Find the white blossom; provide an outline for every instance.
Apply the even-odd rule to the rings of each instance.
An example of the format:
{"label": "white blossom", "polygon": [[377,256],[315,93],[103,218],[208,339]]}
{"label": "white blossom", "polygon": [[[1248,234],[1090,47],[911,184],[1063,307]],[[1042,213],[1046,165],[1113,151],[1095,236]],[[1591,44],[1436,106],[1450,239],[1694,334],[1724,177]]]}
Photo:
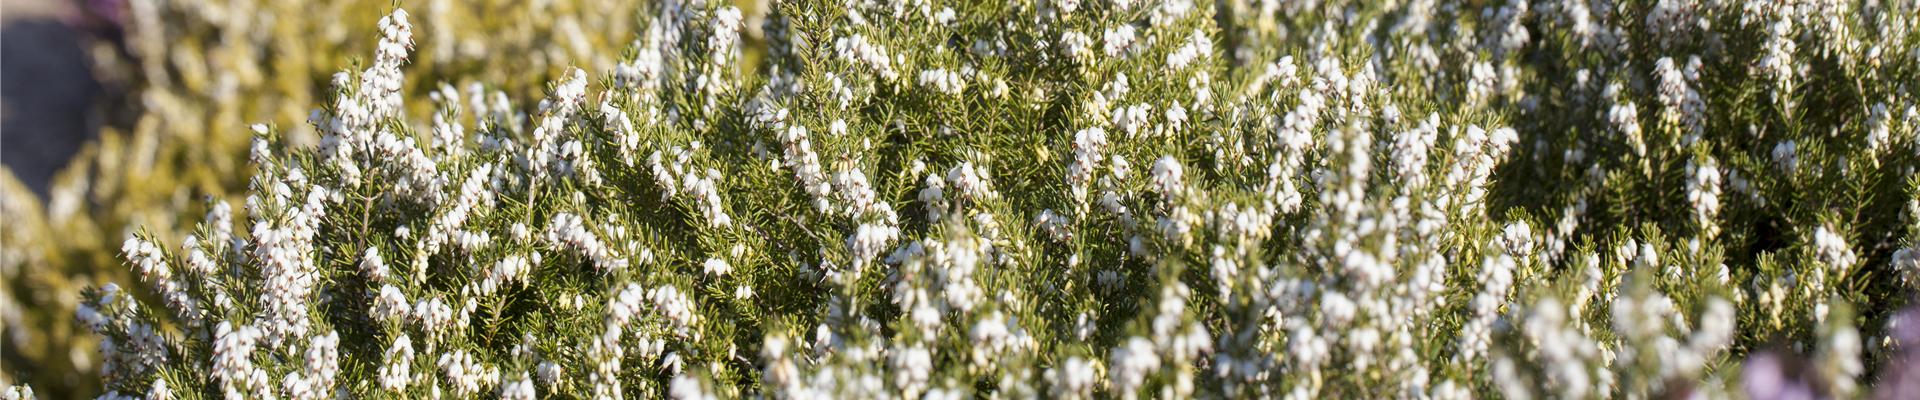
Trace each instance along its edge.
{"label": "white blossom", "polygon": [[1108,58],[1119,58],[1128,53],[1129,48],[1133,45],[1136,39],[1134,29],[1131,25],[1124,24],[1107,30],[1103,33],[1104,53]]}
{"label": "white blossom", "polygon": [[1832,269],[1835,275],[1846,274],[1857,260],[1857,256],[1848,244],[1845,238],[1839,235],[1829,225],[1823,225],[1816,228],[1813,233],[1812,242],[1815,259]]}

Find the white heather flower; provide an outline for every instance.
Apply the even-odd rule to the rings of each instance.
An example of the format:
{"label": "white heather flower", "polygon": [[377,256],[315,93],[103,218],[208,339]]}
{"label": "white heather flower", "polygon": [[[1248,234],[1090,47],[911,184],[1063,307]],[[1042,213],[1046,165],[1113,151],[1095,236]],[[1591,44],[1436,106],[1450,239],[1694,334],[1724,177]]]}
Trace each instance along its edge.
{"label": "white heather flower", "polygon": [[670,285],[648,290],[647,296],[652,302],[657,312],[674,324],[676,334],[683,337],[688,336],[692,325],[699,322],[701,318],[695,313],[693,301],[675,287]]}
{"label": "white heather flower", "polygon": [[731,272],[732,268],[726,261],[716,258],[708,258],[703,264],[703,273],[716,276],[724,276]]}
{"label": "white heather flower", "polygon": [[1892,256],[1891,263],[1903,282],[1910,288],[1920,288],[1920,247],[1909,246],[1898,250]]}
{"label": "white heather flower", "polygon": [[1861,355],[1863,349],[1859,332],[1849,323],[1842,323],[1839,327],[1834,329],[1822,343],[1826,351],[1821,357],[1829,370],[1836,372],[1832,376],[1838,393],[1854,393],[1857,385],[1856,380],[1864,374],[1865,370]]}
{"label": "white heather flower", "polygon": [[378,319],[393,320],[407,316],[410,311],[409,304],[404,294],[396,287],[390,284],[384,284],[370,311],[371,315]]}
{"label": "white heather flower", "polygon": [[374,282],[383,282],[390,278],[389,271],[381,255],[378,247],[372,246],[368,246],[359,265],[360,271],[367,276],[368,279]]}
{"label": "white heather flower", "polygon": [[1172,71],[1180,71],[1185,69],[1196,61],[1210,55],[1214,44],[1203,31],[1196,29],[1189,36],[1187,41],[1166,56],[1167,68]]}
{"label": "white heather flower", "polygon": [[950,7],[943,7],[941,10],[934,13],[934,20],[936,24],[943,26],[951,26],[956,20],[956,12]]}
{"label": "white heather flower", "polygon": [[1103,34],[1104,52],[1108,58],[1119,58],[1126,54],[1135,41],[1135,31],[1131,24],[1123,24],[1117,27],[1109,29]]}
{"label": "white heather flower", "polygon": [[1187,110],[1177,101],[1166,110],[1166,119],[1169,132],[1177,132],[1181,130],[1188,121],[1188,117]]}
{"label": "white heather flower", "polygon": [[909,348],[894,348],[888,355],[888,366],[892,368],[893,385],[894,389],[902,393],[904,398],[917,398],[919,393],[923,392],[932,376],[934,367],[932,353],[925,348],[917,345]]}
{"label": "white heather flower", "polygon": [[583,218],[573,214],[564,212],[554,215],[550,221],[551,225],[542,237],[547,243],[570,250],[574,253],[592,260],[596,266],[604,270],[620,270],[626,268],[630,262],[626,259],[619,256],[612,247],[603,242],[599,237],[585,227]]}
{"label": "white heather flower", "polygon": [[427,254],[434,254],[443,242],[457,242],[456,234],[464,228],[475,210],[490,210],[493,206],[493,194],[486,186],[493,173],[493,163],[486,163],[467,172],[467,179],[449,204],[445,204],[444,212],[440,213],[440,217],[434,217],[434,227],[426,239]]}
{"label": "white heather flower", "polygon": [[0,399],[9,400],[35,400],[36,396],[31,386],[27,384],[23,384],[15,386],[6,386],[4,390],[0,390]]}
{"label": "white heather flower", "polygon": [[255,393],[271,393],[272,389],[267,370],[263,368],[254,368],[247,378],[249,390]]}
{"label": "white heather flower", "polygon": [[1052,0],[1051,2],[1059,11],[1062,17],[1072,14],[1081,5],[1081,0]]}
{"label": "white heather flower", "polygon": [[610,333],[615,328],[624,328],[634,320],[639,314],[647,296],[645,290],[635,283],[629,282],[623,289],[609,299],[609,303],[606,309],[609,328]]}
{"label": "white heather flower", "polygon": [[287,338],[305,336],[311,325],[309,318],[309,303],[316,294],[314,289],[318,266],[310,255],[316,253],[312,242],[320,220],[325,217],[324,206],[330,191],[321,186],[312,186],[306,194],[305,203],[293,203],[287,184],[304,186],[304,176],[297,169],[289,173],[288,182],[276,183],[273,196],[276,201],[289,206],[289,218],[277,221],[259,220],[252,231],[257,243],[253,250],[255,259],[260,265],[264,289],[263,304],[267,317],[262,327],[268,348],[278,348]]}
{"label": "white heather flower", "polygon": [[1097,360],[1091,362],[1078,356],[1072,356],[1050,371],[1047,377],[1053,388],[1051,395],[1056,398],[1067,399],[1083,399],[1092,397],[1098,378],[1094,364]]}
{"label": "white heather flower", "polygon": [[319,395],[313,390],[311,382],[303,377],[300,372],[289,372],[281,381],[282,385],[281,393],[282,393],[293,399],[300,400],[317,400]]}
{"label": "white heather flower", "polygon": [[[181,318],[190,326],[200,326],[203,312],[200,308],[200,301],[187,290],[186,283],[181,279],[194,279],[190,276],[176,277],[165,258],[165,253],[158,245],[136,238],[131,238],[123,244],[122,253],[128,263],[133,264],[144,280],[153,282],[153,290],[173,313]],[[201,274],[211,273],[216,267],[198,247],[198,240],[188,235],[185,246],[189,250],[188,271]]]}
{"label": "white heather flower", "polygon": [[505,400],[534,400],[536,397],[536,390],[533,380],[525,372],[521,372],[518,380],[513,380],[509,382],[501,388],[501,398]]}
{"label": "white heather flower", "polygon": [[121,251],[128,263],[133,264],[144,280],[164,281],[172,278],[171,270],[166,261],[161,249],[152,243],[138,238],[129,238],[123,245]]}
{"label": "white heather flower", "polygon": [[[204,224],[211,228],[214,235],[211,239],[215,245],[229,245],[231,250],[238,252],[242,246],[236,245],[232,230],[232,224],[233,213],[231,205],[227,201],[215,199],[211,201]],[[211,273],[211,271],[195,271],[204,274]]]}
{"label": "white heather flower", "polygon": [[1092,59],[1093,53],[1091,53],[1092,40],[1087,36],[1077,31],[1069,30],[1062,34],[1059,43],[1060,49],[1067,59],[1077,62],[1085,62]]}
{"label": "white heather flower", "polygon": [[919,76],[919,85],[949,95],[959,95],[965,87],[965,80],[958,71],[950,71],[943,69],[928,69],[921,72]]}
{"label": "white heather flower", "polygon": [[1112,362],[1109,391],[1125,399],[1138,399],[1138,391],[1149,375],[1160,369],[1161,361],[1152,342],[1143,337],[1135,336],[1119,347],[1114,348],[1109,358]]}
{"label": "white heather flower", "polygon": [[481,278],[477,284],[476,294],[483,296],[489,296],[508,284],[526,282],[532,268],[526,257],[519,255],[510,255],[481,272]]}
{"label": "white heather flower", "polygon": [[897,216],[889,204],[881,200],[869,182],[865,173],[858,169],[849,168],[835,173],[832,178],[832,187],[837,190],[833,193],[847,206],[843,214],[851,218],[858,218],[864,216],[875,216],[889,224],[897,222]]}
{"label": "white heather flower", "polygon": [[1164,156],[1155,161],[1152,173],[1150,188],[1161,195],[1165,202],[1170,205],[1186,192],[1184,175],[1184,168],[1179,161],[1171,156]]}
{"label": "white heather flower", "polygon": [[338,348],[340,339],[337,331],[330,331],[327,335],[314,337],[309,340],[309,346],[304,355],[304,384],[310,395],[304,398],[317,399],[331,399],[337,376],[340,372]]}
{"label": "white heather flower", "polygon": [[1794,140],[1787,140],[1777,144],[1771,151],[1772,161],[1773,165],[1790,175],[1796,173],[1799,163],[1799,158],[1796,152],[1797,145]]}
{"label": "white heather flower", "polygon": [[[172,391],[168,386],[164,378],[159,378],[154,380],[149,390],[146,394],[146,400],[173,400],[174,396]],[[5,395],[0,395],[0,399],[13,400],[19,400],[22,398],[16,390]],[[15,390],[10,387],[9,390]],[[25,398],[31,398],[30,395]]]}
{"label": "white heather flower", "polygon": [[1886,103],[1882,102],[1874,105],[1870,111],[1866,122],[1868,133],[1866,138],[1870,151],[1877,154],[1887,143],[1891,136],[1890,128],[1891,122],[1891,117]]}
{"label": "white heather flower", "polygon": [[1299,209],[1303,201],[1303,197],[1293,181],[1293,168],[1288,166],[1289,160],[1277,159],[1267,167],[1266,184],[1263,188],[1264,194],[1276,204],[1282,212],[1291,213]]}
{"label": "white heather flower", "polygon": [[1067,217],[1057,213],[1050,209],[1045,209],[1036,217],[1035,226],[1049,235],[1055,242],[1062,243],[1071,242],[1074,235],[1072,231],[1072,221]]}
{"label": "white heather flower", "polygon": [[1112,81],[1103,84],[1101,92],[1095,94],[1100,94],[1109,99],[1116,101],[1129,93],[1131,86],[1128,75],[1123,72],[1116,72]]}
{"label": "white heather flower", "polygon": [[1494,96],[1498,95],[1497,76],[1492,64],[1485,61],[1481,61],[1472,64],[1470,68],[1470,76],[1467,86],[1467,97],[1471,103],[1485,106]]}
{"label": "white heather flower", "polygon": [[562,377],[565,373],[563,367],[551,361],[541,361],[536,368],[536,374],[541,383],[551,386],[555,385]]}
{"label": "white heather flower", "polygon": [[[394,118],[403,107],[404,98],[401,93],[404,78],[399,68],[409,58],[408,53],[413,47],[412,25],[407,21],[408,13],[403,9],[395,9],[391,15],[383,17],[379,22],[382,34],[377,46],[373,63],[360,77],[359,88],[355,96],[343,96],[339,102],[344,106],[338,116],[343,123],[329,124],[342,128],[339,133],[344,133],[363,143],[373,127],[375,118]],[[340,86],[340,81],[336,80],[336,86]]]}
{"label": "white heather flower", "polygon": [[603,129],[613,133],[615,142],[619,147],[623,163],[630,167],[634,165],[634,156],[639,150],[641,136],[634,128],[628,113],[616,106],[607,99],[603,99],[598,107],[604,118]]}
{"label": "white heather flower", "polygon": [[593,160],[588,153],[588,150],[580,140],[568,140],[559,147],[555,164],[556,168],[561,176],[578,177],[585,186],[596,186],[602,183],[599,173],[599,169],[594,167]]}
{"label": "white heather flower", "polygon": [[707,45],[707,51],[711,58],[711,62],[717,67],[724,67],[733,59],[738,57],[736,50],[739,40],[739,31],[742,26],[742,14],[739,8],[730,6],[716,10],[711,25],[713,36],[709,38]]}
{"label": "white heather flower", "polygon": [[1349,297],[1337,291],[1327,291],[1322,293],[1320,301],[1320,314],[1327,325],[1335,327],[1344,327],[1351,323],[1357,316],[1358,309],[1356,305]]}
{"label": "white heather flower", "polygon": [[586,92],[587,80],[585,72],[578,68],[571,68],[558,80],[554,82],[554,93],[551,98],[542,101],[537,122],[531,134],[533,142],[523,160],[526,166],[530,167],[536,180],[545,181],[559,178],[552,171],[557,163],[566,175],[571,175],[572,165],[561,158],[564,144],[568,141],[565,132],[565,124],[577,117],[576,113],[586,105]]}
{"label": "white heather flower", "polygon": [[[799,125],[793,125],[778,134],[783,150],[783,165],[793,170],[795,180],[810,197],[816,210],[825,213],[830,207],[829,196],[832,192],[832,187],[828,182],[820,163],[818,154],[813,151],[807,129]],[[837,136],[845,134],[845,122],[836,120],[830,132]]]}
{"label": "white heather flower", "polygon": [[[1687,84],[1690,79],[1687,72],[1697,70],[1697,66],[1684,71],[1670,58],[1664,57],[1656,61],[1654,75],[1658,82],[1658,99],[1665,107],[1668,116],[1676,118],[1692,129],[1682,141],[1682,146],[1689,145],[1698,138],[1701,120],[1704,116],[1704,103],[1700,100],[1698,92]],[[1698,57],[1695,55],[1693,63],[1698,64]]]}
{"label": "white heather flower", "polygon": [[998,311],[993,311],[972,325],[967,332],[972,344],[972,355],[974,366],[982,368],[989,367],[996,355],[1007,347],[1010,332],[1003,315]]}
{"label": "white heather flower", "polygon": [[1107,136],[1104,129],[1096,127],[1081,130],[1076,132],[1072,143],[1073,157],[1073,163],[1068,166],[1068,179],[1071,193],[1077,201],[1084,201],[1087,194],[1087,185],[1091,183],[1094,177],[1095,170],[1102,159],[1107,145]]}
{"label": "white heather flower", "polygon": [[1099,202],[1101,209],[1109,213],[1123,218],[1123,220],[1131,220],[1130,211],[1128,207],[1121,203],[1120,197],[1112,191],[1103,192]]}
{"label": "white heather flower", "polygon": [[1633,148],[1636,155],[1644,156],[1646,151],[1644,141],[1641,135],[1640,123],[1638,119],[1637,108],[1630,100],[1611,107],[1607,115],[1607,119],[1613,132],[1623,136],[1626,142]]}
{"label": "white heather flower", "polygon": [[685,173],[685,164],[690,155],[679,146],[673,146],[667,150],[673,158],[663,163],[663,155],[662,151],[656,151],[651,154],[647,161],[657,188],[662,191],[662,200],[674,198],[678,193],[678,175]]}
{"label": "white heather flower", "polygon": [[929,173],[925,181],[925,187],[919,191],[918,199],[924,208],[928,220],[936,222],[941,220],[948,210],[948,202],[943,194],[947,182],[937,174]]}
{"label": "white heather flower", "polygon": [[1509,152],[1511,148],[1519,139],[1517,131],[1509,127],[1500,127],[1489,131],[1487,142],[1489,149],[1489,155],[1495,160],[1503,159],[1505,155]]}
{"label": "white heather flower", "polygon": [[1413,129],[1395,134],[1392,154],[1397,179],[1402,183],[1415,188],[1425,187],[1428,183],[1426,171],[1431,149],[1436,145],[1438,137],[1438,113],[1432,113],[1420,125]]}
{"label": "white heather flower", "polygon": [[[1771,78],[1775,86],[1772,92],[1776,101],[1780,101],[1788,92],[1792,91],[1797,65],[1793,55],[1796,51],[1794,22],[1792,18],[1782,17],[1766,25],[1767,38],[1762,46],[1762,54],[1756,65],[1756,73]],[[1767,2],[1753,2],[1752,4],[1762,4]]]}
{"label": "white heather flower", "polygon": [[1285,89],[1298,87],[1301,82],[1298,76],[1298,66],[1295,62],[1293,56],[1289,55],[1281,58],[1270,64],[1262,76],[1260,81],[1266,84],[1273,84],[1276,88]]}
{"label": "white heather flower", "polygon": [[252,325],[245,325],[235,329],[228,321],[222,321],[215,329],[215,341],[213,346],[212,377],[219,380],[228,391],[247,385],[248,376],[255,368],[251,360],[255,345],[263,336],[262,332]]}
{"label": "white heather flower", "polygon": [[1817,228],[1813,234],[1812,243],[1814,251],[1815,259],[1823,263],[1833,270],[1832,272],[1837,275],[1845,274],[1856,261],[1857,257],[1844,238],[1836,233],[1827,224]]}
{"label": "white heather flower", "polygon": [[720,189],[717,183],[721,178],[720,171],[710,168],[705,170],[706,174],[693,173],[687,174],[681,189],[693,197],[700,212],[707,220],[710,228],[722,228],[731,226],[731,218],[726,212],[720,196]]}
{"label": "white heather flower", "polygon": [[1506,5],[1499,7],[1491,16],[1489,23],[1493,31],[1485,39],[1485,46],[1491,48],[1495,60],[1500,60],[1517,51],[1530,41],[1531,36],[1522,19],[1529,14],[1529,1],[1509,1]]}
{"label": "white heather flower", "polygon": [[[151,370],[169,361],[168,351],[164,346],[163,339],[151,324],[135,322],[127,325],[127,339],[121,351],[121,360],[112,363],[128,367],[132,370],[141,371]],[[114,346],[108,344],[104,339],[102,345],[103,354],[109,352],[103,351]],[[106,370],[115,369],[103,364],[103,374],[113,375]]]}
{"label": "white heather flower", "polygon": [[676,400],[714,400],[718,397],[713,393],[699,380],[676,372],[674,377],[670,380],[667,397]]}
{"label": "white heather flower", "polygon": [[1112,126],[1118,132],[1126,132],[1129,138],[1139,138],[1141,133],[1150,131],[1150,119],[1152,115],[1152,106],[1144,102],[1130,106],[1124,107],[1113,114]]}
{"label": "white heather flower", "polygon": [[446,184],[446,178],[440,175],[435,162],[416,146],[414,138],[397,136],[390,132],[381,132],[372,142],[374,152],[386,162],[378,172],[395,181],[394,192],[399,198],[409,199],[421,204],[438,204],[443,191],[442,187]]}
{"label": "white heather flower", "polygon": [[1218,292],[1223,299],[1231,298],[1233,285],[1240,270],[1237,259],[1227,256],[1227,248],[1217,245],[1213,247],[1211,262],[1211,276],[1214,280]]}
{"label": "white heather flower", "polygon": [[863,268],[868,263],[885,251],[887,246],[899,238],[899,227],[884,224],[872,223],[862,223],[856,229],[846,240],[847,246],[853,256],[855,270]]}
{"label": "white heather flower", "polygon": [[1654,268],[1660,265],[1659,259],[1660,255],[1652,242],[1642,243],[1637,254],[1637,258],[1633,259],[1636,267],[1645,268]]}
{"label": "white heather flower", "polygon": [[1186,206],[1172,206],[1165,216],[1157,218],[1155,226],[1167,241],[1186,244],[1191,240],[1189,234],[1192,230],[1194,224],[1199,222],[1198,215]]}
{"label": "white heather flower", "polygon": [[[1320,95],[1309,88],[1303,88],[1298,91],[1298,96],[1301,100],[1301,104],[1292,111],[1285,114],[1282,118],[1281,124],[1277,127],[1276,134],[1283,149],[1287,152],[1289,157],[1298,157],[1306,151],[1314,147],[1314,137],[1312,132],[1320,120],[1320,114],[1325,108],[1324,103]],[[1290,161],[1289,165],[1294,165],[1299,163]]]}
{"label": "white heather flower", "polygon": [[1489,257],[1482,262],[1482,269],[1479,275],[1479,280],[1484,286],[1484,290],[1473,298],[1470,305],[1475,315],[1461,327],[1459,343],[1461,354],[1455,358],[1462,360],[1473,360],[1486,354],[1492,341],[1492,331],[1494,322],[1499,316],[1499,309],[1506,301],[1507,295],[1513,284],[1513,273],[1516,267],[1514,259],[1505,253],[1495,257]]}
{"label": "white heather flower", "polygon": [[409,316],[424,331],[430,333],[437,333],[451,326],[454,321],[453,309],[440,297],[434,297],[429,299],[417,302],[413,307]]}
{"label": "white heather flower", "polygon": [[1310,87],[1321,96],[1327,96],[1327,98],[1340,98],[1340,94],[1348,93],[1348,76],[1340,64],[1339,58],[1320,58],[1313,63],[1313,82]]}
{"label": "white heather flower", "polygon": [[835,137],[843,137],[847,135],[849,131],[847,123],[841,119],[836,119],[829,125],[829,134]]}
{"label": "white heather flower", "polygon": [[1716,236],[1719,230],[1715,219],[1720,207],[1721,181],[1720,172],[1714,159],[1709,157],[1689,161],[1686,167],[1687,179],[1686,193],[1688,201],[1694,210],[1696,221],[1708,237]]}
{"label": "white heather flower", "polygon": [[1077,339],[1083,341],[1090,337],[1098,330],[1097,321],[1090,319],[1088,313],[1083,311],[1077,317],[1074,329],[1074,334]]}
{"label": "white heather flower", "polygon": [[413,338],[409,338],[402,332],[394,341],[394,346],[388,346],[384,359],[384,363],[380,363],[380,387],[389,390],[407,390],[407,385],[413,385],[413,374],[409,370],[413,365]]}
{"label": "white heather flower", "polygon": [[1639,296],[1622,295],[1616,298],[1611,309],[1615,329],[1632,340],[1645,340],[1658,336],[1663,338],[1669,316],[1673,314],[1672,299],[1657,291],[1651,291]]}
{"label": "white heather flower", "polygon": [[497,368],[485,365],[476,360],[463,348],[441,356],[436,364],[442,371],[454,394],[460,397],[470,397],[481,392],[483,387],[497,384],[499,380],[499,373]]}
{"label": "white heather flower", "polygon": [[1692,24],[1694,9],[1697,5],[1691,1],[1661,0],[1652,5],[1647,11],[1645,23],[1648,31],[1660,40],[1663,49],[1673,42],[1684,40]]}
{"label": "white heather flower", "polygon": [[[443,111],[432,114],[431,144],[432,148],[439,150],[438,156],[444,158],[461,156],[464,152],[464,144],[466,136],[466,127],[456,119],[449,120],[450,111]],[[450,103],[457,104],[457,92],[443,82],[442,91],[430,92],[437,97],[445,96],[441,93],[449,93],[453,97]],[[443,106],[440,110],[450,110]]]}
{"label": "white heather flower", "polygon": [[1523,259],[1532,254],[1534,243],[1531,227],[1524,221],[1516,221],[1507,225],[1498,238],[1501,247],[1506,253]]}
{"label": "white heather flower", "polygon": [[885,48],[881,47],[870,42],[868,38],[861,34],[855,34],[850,37],[840,38],[835,41],[834,48],[841,58],[850,62],[863,64],[886,80],[891,81],[898,77],[898,73],[894,68]]}
{"label": "white heather flower", "polygon": [[980,248],[984,241],[966,237],[952,237],[940,248],[950,262],[936,264],[935,275],[943,287],[939,290],[948,306],[963,313],[969,313],[980,301],[985,291],[971,278],[984,251]]}
{"label": "white heather flower", "polygon": [[1695,330],[1688,344],[1693,351],[1701,355],[1710,357],[1730,345],[1736,338],[1736,329],[1737,317],[1734,305],[1727,300],[1717,297],[1711,297],[1707,303],[1707,308],[1700,318],[1700,328]]}
{"label": "white heather flower", "polygon": [[949,170],[945,181],[957,190],[961,198],[977,202],[999,198],[999,194],[994,191],[992,183],[984,165],[976,165],[971,162],[964,162]]}
{"label": "white heather flower", "polygon": [[1588,395],[1593,380],[1588,369],[1599,349],[1598,344],[1579,330],[1566,324],[1568,310],[1556,297],[1546,297],[1528,309],[1528,315],[1523,326],[1525,335],[1533,344],[1548,380],[1548,386],[1559,388],[1558,395],[1565,397],[1583,397]]}

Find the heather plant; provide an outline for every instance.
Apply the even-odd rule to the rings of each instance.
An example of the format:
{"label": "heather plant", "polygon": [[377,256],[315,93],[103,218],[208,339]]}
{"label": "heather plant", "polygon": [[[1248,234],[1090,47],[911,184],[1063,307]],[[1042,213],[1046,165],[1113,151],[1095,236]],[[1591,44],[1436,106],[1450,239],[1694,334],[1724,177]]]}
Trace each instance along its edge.
{"label": "heather plant", "polygon": [[[399,7],[378,21],[372,54],[332,76],[306,116],[252,124],[245,198],[214,198],[203,220],[176,243],[142,230],[118,252],[137,278],[85,291],[75,317],[98,338],[106,397],[187,398],[484,397],[679,398],[1462,398],[1763,397],[1796,389],[1815,397],[1864,398],[1912,345],[1894,313],[1920,289],[1920,176],[1920,107],[1907,86],[1920,77],[1920,9],[1911,1],[1844,3],[1637,1],[1287,3],[1056,1],[976,4],[774,1],[761,26],[765,58],[747,59],[740,8],[708,2],[649,4],[633,15],[631,42],[593,71],[575,66],[551,75],[540,100],[518,104],[486,91],[409,83],[413,56],[429,44]],[[301,128],[318,133],[311,146],[291,138]]]}

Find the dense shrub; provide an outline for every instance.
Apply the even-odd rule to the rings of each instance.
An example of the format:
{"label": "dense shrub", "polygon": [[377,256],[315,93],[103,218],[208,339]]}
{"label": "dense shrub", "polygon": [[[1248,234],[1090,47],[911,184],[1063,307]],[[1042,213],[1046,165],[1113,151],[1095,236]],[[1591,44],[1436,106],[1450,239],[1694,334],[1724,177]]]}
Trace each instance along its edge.
{"label": "dense shrub", "polygon": [[[764,20],[765,59],[743,60],[747,16],[726,3],[670,3],[641,6],[632,43],[600,71],[561,67],[537,104],[518,104],[482,80],[469,86],[408,84],[417,37],[405,10],[380,19],[372,54],[332,77],[304,121],[273,117],[253,126],[246,197],[213,199],[203,222],[176,243],[142,232],[119,249],[138,279],[87,290],[75,316],[98,336],[107,395],[156,398],[533,397],[813,398],[1108,397],[1463,398],[1737,396],[1798,390],[1821,396],[1867,397],[1876,370],[1902,371],[1910,337],[1895,334],[1920,269],[1919,108],[1908,86],[1920,76],[1915,3],[1768,2],[1220,3],[1061,0],[996,4],[774,2]],[[319,134],[312,147],[288,138],[303,123]]]}

